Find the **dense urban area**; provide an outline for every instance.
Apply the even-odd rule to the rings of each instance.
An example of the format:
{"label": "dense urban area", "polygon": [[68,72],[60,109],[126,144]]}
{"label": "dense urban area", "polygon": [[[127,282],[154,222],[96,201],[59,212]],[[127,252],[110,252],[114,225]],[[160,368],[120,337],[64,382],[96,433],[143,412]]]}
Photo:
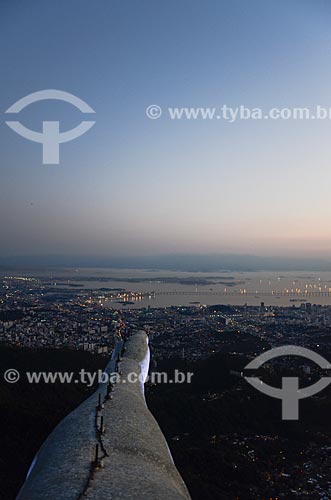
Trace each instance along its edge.
{"label": "dense urban area", "polygon": [[[127,300],[127,293],[122,290],[83,290],[77,287],[55,287],[45,280],[23,277],[3,277],[0,283],[0,342],[7,348],[33,353],[53,350],[82,351],[98,360],[99,364],[111,354],[117,333],[127,337],[135,329],[144,329],[149,336],[152,355],[151,370],[171,372],[176,369],[195,373],[191,384],[147,384],[146,399],[167,438],[176,463],[190,490],[193,499],[258,500],[318,499],[327,500],[331,499],[331,428],[329,416],[331,411],[331,394],[328,389],[300,404],[300,422],[281,421],[281,402],[260,394],[247,384],[244,377],[246,364],[262,352],[274,347],[292,344],[309,348],[331,361],[331,306],[323,306],[308,302],[295,302],[290,307],[276,306],[265,306],[263,302],[258,306],[233,306],[221,304],[206,306],[196,303],[186,306],[129,308],[117,308],[115,303]],[[303,359],[295,360],[285,357],[269,363],[259,373],[272,385],[281,385],[281,376],[299,376],[303,385],[309,385],[323,375],[320,367]]]}

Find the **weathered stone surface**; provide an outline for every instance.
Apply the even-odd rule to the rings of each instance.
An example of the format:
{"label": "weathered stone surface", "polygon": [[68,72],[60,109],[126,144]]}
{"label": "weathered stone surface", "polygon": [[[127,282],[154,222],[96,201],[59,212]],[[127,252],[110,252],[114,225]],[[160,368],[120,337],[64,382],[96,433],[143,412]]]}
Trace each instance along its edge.
{"label": "weathered stone surface", "polygon": [[[137,332],[126,342],[123,356],[118,364],[121,380],[114,386],[110,399],[106,399],[107,385],[101,385],[97,392],[61,422],[46,441],[39,453],[31,473],[20,493],[17,500],[78,500],[82,498],[89,500],[135,500],[142,498],[149,500],[171,500],[190,499],[187,489],[174,465],[165,439],[156,421],[147,408],[144,397],[143,384],[148,373],[149,357],[148,338],[144,332]],[[111,372],[115,370],[116,360],[123,347],[119,342],[106,371]],[[98,393],[102,394],[103,407],[99,412],[96,420],[96,408],[98,401]],[[97,442],[99,447],[99,460],[95,464],[95,450]],[[100,432],[101,415],[103,419],[104,429]]]}

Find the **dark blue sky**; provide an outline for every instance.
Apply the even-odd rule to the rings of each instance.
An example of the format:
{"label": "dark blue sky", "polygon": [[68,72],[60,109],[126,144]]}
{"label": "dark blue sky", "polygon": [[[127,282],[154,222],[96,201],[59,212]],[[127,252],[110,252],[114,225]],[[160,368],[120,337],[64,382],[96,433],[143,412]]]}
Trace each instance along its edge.
{"label": "dark blue sky", "polygon": [[[264,254],[325,255],[331,248],[329,187],[331,180],[331,121],[222,122],[218,121],[172,121],[165,115],[158,120],[149,120],[145,114],[146,106],[156,103],[164,109],[171,106],[247,106],[256,107],[331,106],[331,4],[325,0],[222,1],[218,0],[116,0],[37,0],[33,2],[1,0],[0,4],[1,106],[0,135],[1,161],[0,207],[1,255],[22,254],[67,254],[136,255],[181,252],[246,252]],[[96,125],[85,135],[60,147],[61,165],[42,165],[42,146],[19,137],[6,126],[4,111],[21,97],[42,89],[59,89],[77,95],[96,110]],[[59,120],[64,131],[76,126],[82,115],[68,104],[50,101],[37,103],[23,110],[18,119],[32,129],[41,130],[42,120]]]}

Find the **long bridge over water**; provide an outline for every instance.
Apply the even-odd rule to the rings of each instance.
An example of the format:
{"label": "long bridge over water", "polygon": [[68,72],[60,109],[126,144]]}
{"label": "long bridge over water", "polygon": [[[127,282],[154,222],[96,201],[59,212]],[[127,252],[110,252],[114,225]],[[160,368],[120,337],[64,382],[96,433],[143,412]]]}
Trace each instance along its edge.
{"label": "long bridge over water", "polygon": [[262,296],[303,298],[304,299],[308,297],[331,297],[331,291],[306,291],[302,292],[290,291],[280,291],[282,292],[274,291],[269,292],[267,291],[255,291],[257,292],[249,291],[201,291],[157,291],[143,294],[143,295],[160,296],[178,295],[179,296],[187,295],[194,296],[227,296],[258,297]]}

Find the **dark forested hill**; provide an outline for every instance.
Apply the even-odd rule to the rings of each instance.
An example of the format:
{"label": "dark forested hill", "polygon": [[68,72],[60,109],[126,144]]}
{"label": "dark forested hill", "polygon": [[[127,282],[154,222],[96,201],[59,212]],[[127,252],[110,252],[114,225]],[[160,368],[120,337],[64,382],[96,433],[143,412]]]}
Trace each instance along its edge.
{"label": "dark forested hill", "polygon": [[[29,384],[24,375],[26,371],[74,372],[78,373],[83,368],[88,371],[94,372],[105,367],[106,359],[84,352],[64,350],[41,350],[19,349],[0,345],[0,423],[1,427],[0,440],[0,500],[14,500],[20,487],[24,480],[29,467],[40,446],[59,421],[86,398],[94,390],[80,383]],[[13,385],[4,381],[4,373],[11,368],[18,370],[21,374],[21,380]]]}

